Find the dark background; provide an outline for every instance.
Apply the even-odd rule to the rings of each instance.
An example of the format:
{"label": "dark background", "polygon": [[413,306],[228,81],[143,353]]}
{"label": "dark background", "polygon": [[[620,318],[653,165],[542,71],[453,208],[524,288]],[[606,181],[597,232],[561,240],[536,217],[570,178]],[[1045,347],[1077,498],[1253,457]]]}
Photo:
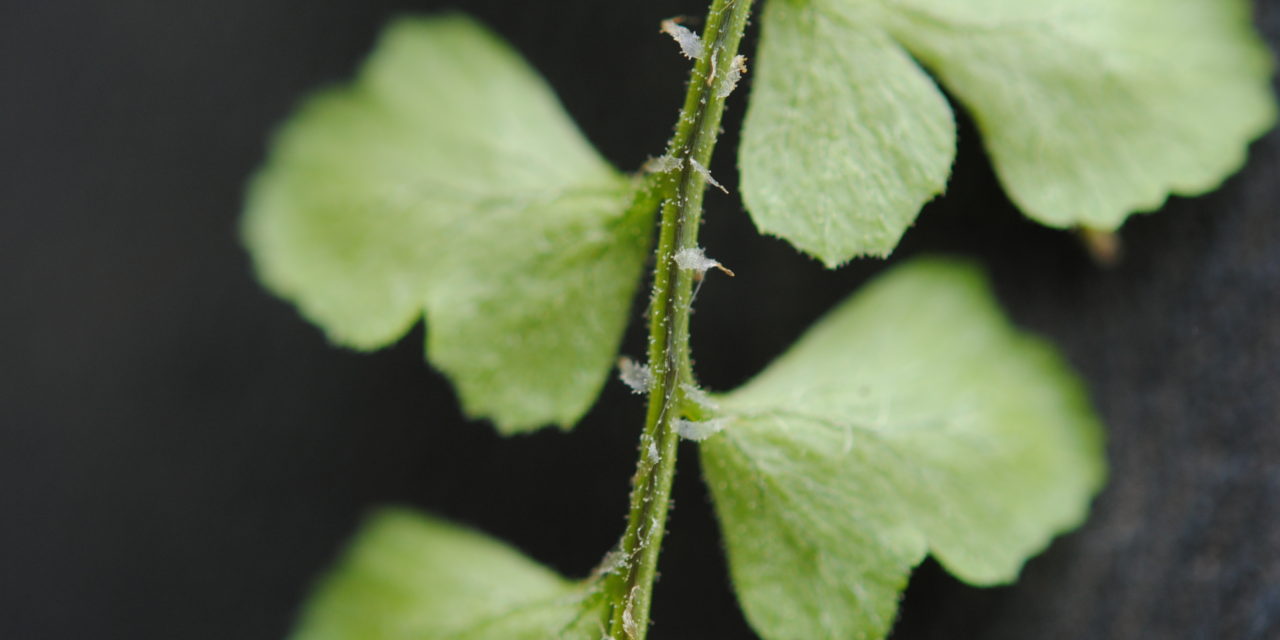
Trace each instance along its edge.
{"label": "dark background", "polygon": [[[499,439],[489,426],[462,421],[447,383],[420,360],[421,327],[393,348],[369,356],[329,348],[320,333],[256,286],[235,230],[244,180],[262,159],[265,137],[307,90],[348,77],[389,15],[444,6],[441,2],[345,1],[47,2],[4,0],[0,10],[0,639],[269,639],[283,636],[307,588],[371,506],[394,501],[430,510],[494,533],[569,575],[583,575],[620,534],[642,404],[614,382],[578,431]],[[941,249],[976,256],[990,267],[1002,298],[1018,322],[1057,341],[1087,380],[1109,428],[1113,478],[1088,525],[1031,562],[1018,586],[989,590],[966,588],[927,562],[908,591],[896,638],[1279,638],[1280,626],[1280,135],[1272,133],[1253,147],[1249,165],[1214,195],[1172,201],[1160,215],[1136,217],[1124,230],[1127,258],[1113,270],[1095,268],[1071,236],[1027,224],[1007,205],[967,124],[950,195],[925,211],[898,255]],[[699,0],[519,2],[455,2],[507,36],[551,82],[592,141],[618,166],[629,169],[661,150],[680,103],[687,64],[656,28],[661,18],[705,11]],[[730,389],[779,353],[810,321],[883,265],[871,260],[829,273],[776,240],[757,237],[735,198],[711,193],[703,238],[738,277],[714,280],[701,294],[694,329],[699,372],[710,388]],[[657,639],[751,638],[729,592],[714,524],[691,447],[683,455],[654,614]],[[742,93],[734,96],[714,173],[730,187]],[[1280,0],[1258,1],[1257,20],[1274,49],[1280,37]],[[633,330],[627,351],[641,352]]]}

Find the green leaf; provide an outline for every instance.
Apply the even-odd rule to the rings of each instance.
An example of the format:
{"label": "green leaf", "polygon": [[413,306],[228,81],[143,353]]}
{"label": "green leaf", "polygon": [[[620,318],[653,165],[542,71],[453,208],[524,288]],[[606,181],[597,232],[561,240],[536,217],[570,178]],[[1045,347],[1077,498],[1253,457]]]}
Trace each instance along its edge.
{"label": "green leaf", "polygon": [[1051,226],[1115,229],[1134,211],[1157,209],[1170,194],[1195,195],[1212,189],[1244,163],[1248,142],[1273,126],[1277,112],[1270,82],[1271,56],[1252,29],[1248,0],[872,0],[771,0],[764,22],[758,77],[746,120],[741,155],[744,198],[758,226],[833,265],[860,254],[885,254],[913,219],[921,203],[939,191],[938,168],[950,165],[952,135],[940,146],[939,96],[922,70],[904,59],[903,48],[921,62],[968,109],[979,127],[997,173],[1013,201],[1031,218]]}
{"label": "green leaf", "polygon": [[554,423],[568,428],[589,408],[611,369],[645,257],[652,211],[630,211],[634,186],[604,162],[575,128],[545,83],[495,36],[465,17],[404,18],[390,25],[353,85],[329,90],[309,99],[278,135],[266,166],[251,184],[243,232],[261,280],[278,295],[292,301],[336,343],[359,349],[375,349],[399,339],[426,313],[428,358],[454,381],[469,416],[490,418],[506,433]]}
{"label": "green leaf", "polygon": [[569,582],[506,545],[474,531],[404,510],[388,509],[371,518],[336,568],[326,577],[306,607],[291,640],[545,640],[550,637],[571,640],[597,640],[603,620],[603,601],[588,584]]}
{"label": "green leaf", "polygon": [[1100,429],[1079,382],[1047,343],[1016,331],[1002,316],[978,269],[948,260],[922,260],[898,268],[874,282],[819,323],[785,355],[742,388],[718,400],[729,425],[702,445],[703,466],[724,532],[734,585],[751,624],[766,640],[880,638],[889,632],[909,571],[930,552],[952,573],[970,583],[985,585],[1013,581],[1025,559],[1043,549],[1054,535],[1079,525],[1105,474]]}
{"label": "green leaf", "polygon": [[801,0],[769,0],[765,6],[758,64],[740,150],[743,198],[760,232],[780,236],[833,268],[856,254],[888,255],[925,202],[944,190],[955,152],[955,126],[947,101],[901,47],[874,25],[863,24],[851,6],[833,2],[827,5]]}

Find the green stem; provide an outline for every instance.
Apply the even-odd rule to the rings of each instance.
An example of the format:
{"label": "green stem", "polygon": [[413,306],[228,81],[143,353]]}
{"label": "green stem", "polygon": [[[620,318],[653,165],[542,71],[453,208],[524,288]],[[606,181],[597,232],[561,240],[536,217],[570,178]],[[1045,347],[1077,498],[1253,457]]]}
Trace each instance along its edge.
{"label": "green stem", "polygon": [[605,589],[610,599],[609,637],[619,640],[643,640],[646,636],[658,557],[669,507],[679,438],[672,421],[683,416],[681,406],[686,403],[684,386],[693,384],[688,341],[689,319],[695,272],[678,267],[674,256],[683,249],[696,248],[707,178],[702,168],[708,166],[719,133],[729,73],[734,73],[735,61],[752,0],[714,0],[708,14],[703,35],[703,52],[694,66],[675,134],[666,153],[680,162],[680,168],[669,173],[662,187],[663,200],[651,300],[648,357],[652,373],[646,422],[640,441],[640,456],[633,479],[628,525],[620,545],[620,563],[609,576]]}

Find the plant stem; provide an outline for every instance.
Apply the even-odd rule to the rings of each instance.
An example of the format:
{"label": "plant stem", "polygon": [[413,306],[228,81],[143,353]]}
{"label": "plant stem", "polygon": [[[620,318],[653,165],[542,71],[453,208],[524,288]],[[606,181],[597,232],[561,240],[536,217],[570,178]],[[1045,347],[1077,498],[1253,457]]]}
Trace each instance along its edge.
{"label": "plant stem", "polygon": [[686,386],[694,383],[690,360],[688,333],[691,301],[696,272],[678,267],[674,256],[681,250],[696,248],[707,177],[704,167],[708,167],[720,128],[730,74],[735,73],[737,52],[751,6],[751,0],[713,0],[703,34],[703,52],[692,71],[685,102],[666,154],[680,163],[665,179],[649,321],[649,362],[652,373],[646,421],[640,441],[640,456],[633,479],[628,525],[620,545],[620,563],[609,576],[605,589],[610,599],[609,637],[620,640],[643,640],[647,632],[656,567],[670,501],[679,438],[672,421],[682,417]]}

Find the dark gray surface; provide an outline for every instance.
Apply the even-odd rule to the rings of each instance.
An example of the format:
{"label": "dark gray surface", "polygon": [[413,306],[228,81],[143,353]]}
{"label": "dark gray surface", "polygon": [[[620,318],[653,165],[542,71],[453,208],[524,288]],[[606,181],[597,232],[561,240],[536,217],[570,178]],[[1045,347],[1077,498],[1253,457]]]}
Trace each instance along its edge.
{"label": "dark gray surface", "polygon": [[[463,423],[445,381],[420,364],[421,329],[393,349],[370,356],[329,349],[320,334],[255,286],[234,233],[242,183],[260,159],[266,135],[305,90],[348,75],[387,16],[398,10],[443,6],[432,2],[10,2],[0,5],[0,217],[0,638],[274,638],[282,636],[306,588],[370,506],[392,500],[435,511],[493,532],[568,574],[585,573],[620,532],[641,404],[614,384],[578,432],[499,440],[486,425]],[[1280,166],[1280,134],[1256,144],[1249,166],[1214,196],[1173,202],[1163,214],[1137,218],[1125,230],[1128,258],[1111,272],[1093,268],[1069,237],[1027,224],[1008,208],[967,128],[950,196],[926,210],[901,253],[938,249],[976,255],[991,267],[1003,299],[1019,322],[1055,339],[1085,376],[1110,429],[1113,478],[1089,524],[1031,563],[1017,587],[993,590],[968,589],[927,563],[908,592],[898,638],[1069,638],[1266,639],[1280,637]],[[656,31],[660,18],[704,11],[692,0],[637,3],[489,1],[455,3],[498,27],[547,75],[591,139],[618,165],[631,168],[660,151],[680,103],[685,63]],[[735,199],[712,195],[704,239],[740,276],[703,289],[694,328],[699,372],[714,389],[736,385],[783,349],[809,322],[881,265],[870,262],[827,273],[777,241],[756,237]],[[654,638],[750,638],[727,588],[715,529],[690,447],[684,455],[656,604]],[[1260,20],[1274,48],[1280,38],[1280,0],[1258,2]],[[735,173],[727,150],[712,169],[728,184]],[[734,145],[741,96],[731,110],[724,150]]]}

